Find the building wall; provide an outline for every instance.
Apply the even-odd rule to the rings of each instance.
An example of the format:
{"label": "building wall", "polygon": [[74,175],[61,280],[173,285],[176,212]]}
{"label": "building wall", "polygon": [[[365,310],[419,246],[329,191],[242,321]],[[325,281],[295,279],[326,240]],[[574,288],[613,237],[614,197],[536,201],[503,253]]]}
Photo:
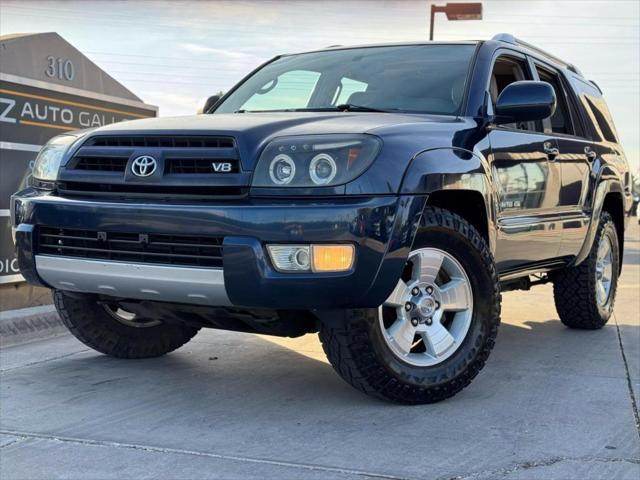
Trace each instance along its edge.
{"label": "building wall", "polygon": [[49,291],[31,287],[24,283],[17,268],[10,228],[10,195],[24,186],[38,151],[53,136],[74,130],[96,127],[116,122],[156,116],[157,108],[143,103],[140,99],[112,78],[55,33],[0,37],[0,311],[50,303]]}

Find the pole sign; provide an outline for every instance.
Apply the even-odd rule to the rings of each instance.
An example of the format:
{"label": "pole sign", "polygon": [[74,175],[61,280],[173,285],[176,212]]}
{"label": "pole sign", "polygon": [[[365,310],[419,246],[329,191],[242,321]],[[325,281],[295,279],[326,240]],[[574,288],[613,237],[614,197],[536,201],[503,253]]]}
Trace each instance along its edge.
{"label": "pole sign", "polygon": [[[63,55],[47,54],[41,56],[42,63],[38,78],[29,78],[15,75],[10,72],[0,71],[0,284],[21,281],[15,256],[10,227],[9,208],[10,196],[24,186],[39,150],[53,136],[74,130],[98,127],[117,122],[156,116],[156,108],[131,98],[120,98],[116,95],[65,86],[66,82],[78,84],[81,73],[87,70],[87,65],[76,65],[73,60]],[[94,77],[98,67],[91,63]],[[131,95],[124,87],[117,85]],[[30,61],[30,57],[25,55],[25,59]]]}

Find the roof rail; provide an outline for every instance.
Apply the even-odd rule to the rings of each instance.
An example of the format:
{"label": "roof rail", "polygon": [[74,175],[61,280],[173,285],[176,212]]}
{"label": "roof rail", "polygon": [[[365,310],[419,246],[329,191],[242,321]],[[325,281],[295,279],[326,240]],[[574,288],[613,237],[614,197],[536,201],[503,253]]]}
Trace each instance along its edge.
{"label": "roof rail", "polygon": [[508,33],[498,33],[491,40],[499,41],[523,47],[548,58],[564,66],[569,70],[578,75],[583,76],[579,69],[574,65],[559,58],[543,50],[536,46],[521,40]]}

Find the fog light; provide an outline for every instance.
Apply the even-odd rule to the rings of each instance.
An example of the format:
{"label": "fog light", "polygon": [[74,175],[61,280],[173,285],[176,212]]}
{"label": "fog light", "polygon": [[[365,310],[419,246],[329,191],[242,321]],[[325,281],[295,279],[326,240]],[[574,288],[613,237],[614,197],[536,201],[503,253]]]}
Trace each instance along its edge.
{"label": "fog light", "polygon": [[355,249],[353,245],[312,245],[312,269],[316,272],[339,272],[349,270],[353,265]]}
{"label": "fog light", "polygon": [[354,245],[266,245],[269,255],[276,270],[282,272],[339,272],[351,270],[354,262],[355,250]]}
{"label": "fog light", "polygon": [[310,246],[306,245],[268,245],[267,247],[270,256],[275,268],[279,271],[288,272],[297,272],[310,271]]}

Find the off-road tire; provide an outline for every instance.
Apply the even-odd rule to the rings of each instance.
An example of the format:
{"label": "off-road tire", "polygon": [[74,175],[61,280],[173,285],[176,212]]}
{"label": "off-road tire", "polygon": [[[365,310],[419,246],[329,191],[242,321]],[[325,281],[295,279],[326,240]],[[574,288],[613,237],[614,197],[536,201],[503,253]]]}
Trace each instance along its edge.
{"label": "off-road tire", "polygon": [[[566,268],[553,274],[554,298],[557,312],[562,323],[570,328],[592,330],[602,328],[608,321],[612,313],[616,294],[619,270],[619,247],[617,231],[611,215],[605,211],[600,215],[599,224],[590,253],[586,259],[577,266]],[[608,301],[604,306],[599,305],[596,296],[596,280],[595,273],[598,247],[601,239],[604,235],[608,235],[611,241],[613,253],[611,291]]]}
{"label": "off-road tire", "polygon": [[335,318],[320,322],[320,340],[330,362],[339,375],[348,383],[360,391],[375,397],[402,404],[421,404],[437,402],[453,396],[469,385],[483,367],[494,345],[500,321],[501,297],[498,278],[493,258],[485,240],[474,227],[463,218],[444,209],[427,207],[423,215],[413,248],[435,247],[453,254],[469,274],[473,293],[474,311],[469,331],[460,348],[451,356],[438,365],[423,367],[415,366],[405,362],[392,353],[383,338],[378,317],[378,309],[354,309],[338,312]]}
{"label": "off-road tire", "polygon": [[55,306],[63,323],[77,339],[94,350],[114,357],[130,359],[158,357],[179,348],[193,338],[199,329],[191,326],[172,324],[159,324],[143,328],[138,328],[126,325],[113,318],[97,300],[96,295],[68,294],[56,289],[53,293]]}

